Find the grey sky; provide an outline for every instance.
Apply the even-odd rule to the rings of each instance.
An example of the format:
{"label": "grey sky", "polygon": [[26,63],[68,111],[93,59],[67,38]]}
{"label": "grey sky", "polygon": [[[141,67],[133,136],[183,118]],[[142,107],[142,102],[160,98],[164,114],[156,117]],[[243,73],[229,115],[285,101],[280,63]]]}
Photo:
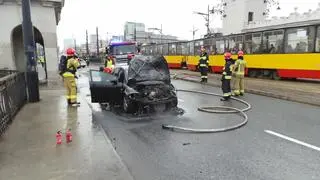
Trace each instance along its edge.
{"label": "grey sky", "polygon": [[[214,5],[221,1],[219,0],[203,0],[199,1],[165,0],[158,1],[152,0],[81,0],[66,0],[65,6],[62,12],[61,20],[58,26],[58,39],[60,47],[63,43],[63,39],[75,37],[79,43],[85,43],[85,30],[88,29],[90,35],[91,34],[95,33],[95,27],[98,26],[100,30],[100,34],[106,39],[107,33],[112,35],[123,34],[123,28],[125,21],[132,21],[143,22],[147,27],[158,27],[158,29],[162,23],[163,29],[163,33],[177,36],[183,39],[192,39],[192,34],[191,30],[193,25],[200,30],[196,33],[196,38],[197,38],[206,33],[204,18],[191,12],[196,11],[206,12],[208,5]],[[294,7],[299,7],[298,12],[305,12],[311,9],[316,9],[320,0],[280,0],[281,11],[272,10],[270,16],[286,16],[294,10]],[[212,27],[221,27],[221,17],[214,15],[211,22]]]}

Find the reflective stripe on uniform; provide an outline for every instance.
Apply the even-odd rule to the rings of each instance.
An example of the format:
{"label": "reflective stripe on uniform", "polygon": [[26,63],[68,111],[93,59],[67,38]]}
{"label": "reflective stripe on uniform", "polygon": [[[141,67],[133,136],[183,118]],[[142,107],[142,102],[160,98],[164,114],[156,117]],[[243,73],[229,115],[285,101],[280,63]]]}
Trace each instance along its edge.
{"label": "reflective stripe on uniform", "polygon": [[63,72],[63,77],[74,77],[74,74],[73,74],[69,72],[65,72],[64,74]]}
{"label": "reflective stripe on uniform", "polygon": [[209,78],[206,76],[201,76],[201,78]]}
{"label": "reflective stripe on uniform", "polygon": [[70,99],[76,99],[78,97],[76,95],[72,95],[71,94]]}
{"label": "reflective stripe on uniform", "polygon": [[231,96],[231,95],[230,91],[229,93],[223,93],[223,96],[226,97]]}
{"label": "reflective stripe on uniform", "polygon": [[232,76],[224,76],[224,78],[230,80],[228,79],[232,79]]}
{"label": "reflective stripe on uniform", "polygon": [[200,57],[200,59],[205,60],[207,60],[206,56],[202,56],[204,57]]}
{"label": "reflective stripe on uniform", "polygon": [[239,95],[240,93],[240,91],[238,90],[234,90],[234,94]]}
{"label": "reflective stripe on uniform", "polygon": [[224,72],[221,74],[225,75],[228,73]]}
{"label": "reflective stripe on uniform", "polygon": [[244,93],[244,90],[240,90],[240,93]]}
{"label": "reflective stripe on uniform", "polygon": [[207,67],[207,65],[205,64],[201,64],[198,66],[203,67]]}

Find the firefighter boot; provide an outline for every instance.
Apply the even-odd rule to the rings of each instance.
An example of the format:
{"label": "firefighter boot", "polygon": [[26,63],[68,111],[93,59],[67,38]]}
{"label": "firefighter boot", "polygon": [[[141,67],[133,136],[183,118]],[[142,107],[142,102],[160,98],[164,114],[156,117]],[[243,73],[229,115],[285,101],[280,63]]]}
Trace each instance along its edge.
{"label": "firefighter boot", "polygon": [[230,96],[226,96],[222,98],[221,97],[220,101],[228,101],[230,98]]}

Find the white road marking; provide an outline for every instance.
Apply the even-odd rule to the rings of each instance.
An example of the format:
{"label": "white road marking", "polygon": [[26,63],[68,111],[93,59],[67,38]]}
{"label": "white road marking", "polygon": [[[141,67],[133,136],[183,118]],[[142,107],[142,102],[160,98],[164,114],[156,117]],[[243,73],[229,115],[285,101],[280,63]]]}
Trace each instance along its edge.
{"label": "white road marking", "polygon": [[178,99],[178,101],[182,102],[186,102],[184,100],[180,99]]}
{"label": "white road marking", "polygon": [[273,135],[287,140],[293,142],[304,146],[315,150],[318,151],[320,151],[320,147],[319,147],[306,143],[293,138],[280,134],[269,130],[265,130],[266,133],[271,134]]}

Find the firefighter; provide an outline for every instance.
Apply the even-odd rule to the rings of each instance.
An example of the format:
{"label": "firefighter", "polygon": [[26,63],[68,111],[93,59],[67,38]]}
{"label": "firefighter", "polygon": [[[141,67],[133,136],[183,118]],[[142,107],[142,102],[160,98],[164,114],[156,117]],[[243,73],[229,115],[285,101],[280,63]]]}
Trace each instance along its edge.
{"label": "firefighter", "polygon": [[79,63],[77,59],[75,57],[75,50],[72,48],[68,48],[66,51],[67,56],[65,64],[66,64],[65,69],[62,75],[63,76],[64,84],[65,87],[67,91],[67,98],[68,104],[73,106],[77,106],[81,103],[77,102],[77,90],[76,81],[75,79],[77,78],[76,75],[77,68],[79,67]]}
{"label": "firefighter", "polygon": [[236,59],[232,59],[231,61],[232,63],[230,67],[230,69],[232,72],[232,79],[230,81],[231,90],[232,94],[230,95],[234,96],[236,94],[233,93],[235,89],[235,77],[236,79],[235,70],[235,65]]}
{"label": "firefighter", "polygon": [[111,57],[108,55],[106,55],[105,65],[104,63],[105,69],[107,67],[111,68],[113,66],[113,62]]}
{"label": "firefighter", "polygon": [[200,59],[198,65],[200,71],[201,77],[201,82],[207,83],[208,76],[207,78],[208,71],[209,61],[208,55],[204,46],[201,46],[201,50]]}
{"label": "firefighter", "polygon": [[244,94],[244,78],[246,65],[246,61],[244,59],[244,55],[243,51],[239,51],[238,54],[238,61],[237,59],[234,66],[235,82],[235,88],[234,93],[237,97],[239,95],[243,96]]}
{"label": "firefighter", "polygon": [[221,98],[221,101],[226,101],[230,99],[231,95],[231,91],[230,82],[232,77],[232,73],[231,68],[232,62],[231,53],[227,52],[224,54],[225,60],[225,65],[223,69],[222,78],[221,77],[222,84],[223,98]]}

